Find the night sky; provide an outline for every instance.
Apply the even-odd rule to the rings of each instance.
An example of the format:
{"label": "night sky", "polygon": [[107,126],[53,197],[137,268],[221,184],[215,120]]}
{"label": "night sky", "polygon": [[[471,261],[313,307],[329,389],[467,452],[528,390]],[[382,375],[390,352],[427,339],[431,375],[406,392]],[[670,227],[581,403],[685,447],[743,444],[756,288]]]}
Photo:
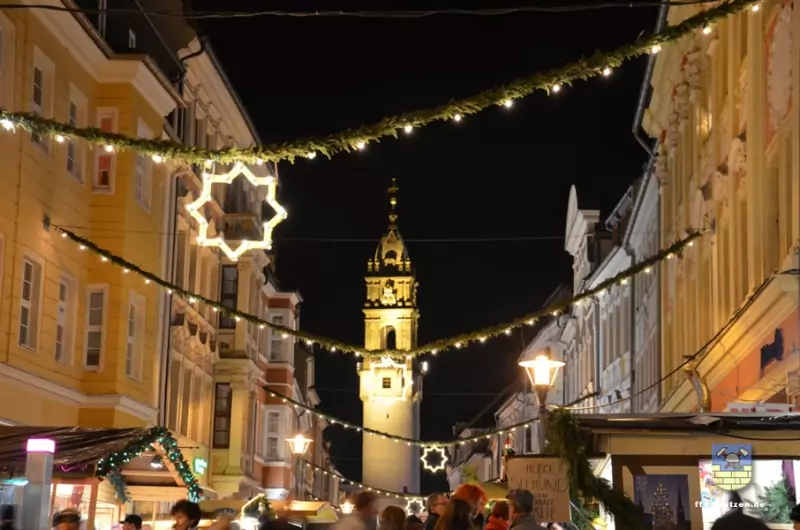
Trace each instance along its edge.
{"label": "night sky", "polygon": [[[610,212],[630,184],[639,177],[648,156],[630,132],[646,60],[642,58],[614,71],[611,77],[578,83],[551,97],[541,93],[516,102],[512,109],[491,109],[458,123],[438,123],[415,131],[411,136],[385,139],[361,152],[280,165],[280,197],[290,216],[276,231],[277,273],[285,287],[299,289],[303,297],[301,327],[313,333],[363,345],[364,271],[387,224],[387,189],[393,176],[399,180],[399,224],[420,282],[420,343],[506,321],[539,307],[560,282],[571,280],[571,259],[563,247],[569,186],[577,185],[580,206]],[[630,41],[656,25],[655,8],[617,8],[569,13],[531,13],[502,16],[439,16],[414,20],[267,17],[203,21],[212,45],[265,142],[325,134],[377,120],[386,115],[436,105]],[[453,423],[471,420],[498,395],[522,384],[523,373],[515,363],[524,343],[533,337],[517,333],[473,347],[437,355],[425,380],[422,420],[422,439],[451,440]],[[349,422],[362,423],[354,359],[317,350],[317,389],[323,401],[320,409]],[[322,9],[431,9],[455,7],[449,2],[386,3],[322,1],[257,2],[260,9],[304,11]],[[328,428],[335,466],[346,476],[360,479],[361,439],[356,433]],[[196,9],[253,9],[254,1],[194,1]],[[445,488],[444,474],[423,473],[423,491]],[[473,1],[456,7],[497,7],[494,3]],[[491,412],[475,425],[489,425]],[[467,238],[479,241],[440,241]]]}

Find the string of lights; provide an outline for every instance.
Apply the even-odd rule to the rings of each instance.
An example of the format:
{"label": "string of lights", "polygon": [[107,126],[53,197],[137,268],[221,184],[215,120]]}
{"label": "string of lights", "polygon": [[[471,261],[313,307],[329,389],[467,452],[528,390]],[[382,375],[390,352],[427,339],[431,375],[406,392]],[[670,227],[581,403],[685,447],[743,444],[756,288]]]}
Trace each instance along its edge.
{"label": "string of lights", "polygon": [[566,301],[554,303],[546,308],[517,318],[510,322],[439,340],[408,350],[366,350],[360,347],[270,322],[255,315],[233,308],[226,307],[219,302],[183,288],[131,262],[60,226],[52,225],[53,229],[59,231],[62,237],[76,243],[81,251],[89,251],[99,256],[102,262],[111,264],[121,268],[124,274],[135,274],[142,278],[146,285],[154,284],[166,290],[168,294],[181,296],[190,304],[203,303],[238,322],[243,320],[262,328],[269,328],[287,338],[291,336],[304,341],[310,346],[317,345],[333,353],[339,352],[379,358],[409,358],[428,354],[435,355],[442,351],[460,349],[471,343],[485,343],[489,338],[511,335],[515,329],[533,325],[542,318],[551,315],[556,316],[570,310],[574,306],[585,302],[615,286],[627,284],[631,278],[640,273],[649,274],[655,265],[679,255],[685,247],[693,245],[695,239],[701,236],[704,231],[695,231],[656,254],[635,264],[628,269],[590,289],[584,291]]}
{"label": "string of lights", "polygon": [[411,111],[385,118],[375,123],[352,128],[325,136],[243,148],[230,146],[219,150],[210,150],[164,139],[133,138],[122,134],[105,132],[97,128],[82,128],[31,113],[0,110],[0,127],[11,132],[21,128],[35,134],[51,136],[57,142],[62,143],[68,138],[80,140],[111,153],[122,150],[133,150],[150,157],[156,162],[179,160],[189,163],[205,164],[209,160],[220,163],[244,162],[254,164],[266,162],[293,161],[299,158],[313,159],[319,154],[330,157],[338,153],[362,151],[371,143],[386,137],[413,133],[415,129],[440,121],[460,123],[467,117],[493,107],[511,109],[515,101],[541,90],[553,96],[575,81],[608,76],[625,62],[642,55],[658,53],[664,45],[698,31],[709,34],[715,22],[749,9],[756,10],[760,4],[757,0],[728,0],[684,20],[659,32],[642,36],[633,42],[606,53],[599,52],[558,68],[536,74],[494,87],[472,96],[451,101],[433,108]]}

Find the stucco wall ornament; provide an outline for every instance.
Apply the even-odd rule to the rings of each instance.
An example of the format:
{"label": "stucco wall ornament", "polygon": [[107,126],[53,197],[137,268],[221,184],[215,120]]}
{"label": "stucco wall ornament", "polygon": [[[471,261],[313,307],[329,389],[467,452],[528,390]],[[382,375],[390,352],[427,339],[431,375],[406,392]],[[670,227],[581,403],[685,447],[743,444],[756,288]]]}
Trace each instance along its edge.
{"label": "stucco wall ornament", "polygon": [[743,192],[746,184],[746,167],[747,163],[746,144],[746,136],[744,133],[732,139],[729,152],[727,165],[729,178],[736,183],[738,192]]}
{"label": "stucco wall ornament", "polygon": [[676,93],[675,104],[679,119],[680,126],[682,131],[684,125],[689,119],[691,108],[691,102],[690,98],[691,92],[689,83],[687,81],[683,81],[676,86]]}
{"label": "stucco wall ornament", "polygon": [[670,115],[668,121],[668,125],[666,137],[666,141],[668,149],[672,150],[678,147],[681,123],[679,114],[673,106],[673,110]]}
{"label": "stucco wall ornament", "polygon": [[658,182],[659,182],[659,186],[664,186],[668,178],[667,165],[667,156],[665,152],[660,151],[657,156],[654,165],[654,175]]}
{"label": "stucco wall ornament", "polygon": [[704,74],[708,67],[709,61],[708,55],[697,46],[687,56],[687,61],[685,71],[686,81],[690,90],[689,97],[692,102],[698,101],[697,100],[702,91]]}
{"label": "stucco wall ornament", "polygon": [[769,47],[769,64],[767,74],[767,86],[770,121],[773,128],[777,128],[789,112],[792,90],[792,69],[793,65],[792,54],[792,42],[793,38],[792,31],[793,2],[786,2],[778,13]]}

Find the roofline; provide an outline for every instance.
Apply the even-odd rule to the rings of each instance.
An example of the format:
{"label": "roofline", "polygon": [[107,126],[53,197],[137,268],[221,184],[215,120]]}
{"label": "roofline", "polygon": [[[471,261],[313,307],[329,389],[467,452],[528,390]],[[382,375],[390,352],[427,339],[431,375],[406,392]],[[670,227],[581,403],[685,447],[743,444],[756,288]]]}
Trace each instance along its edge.
{"label": "roofline", "polygon": [[262,144],[262,141],[250,116],[228,76],[216,55],[211,44],[208,39],[204,39],[205,51],[214,67],[217,71],[220,77],[228,89],[230,94],[251,134],[256,144]]}

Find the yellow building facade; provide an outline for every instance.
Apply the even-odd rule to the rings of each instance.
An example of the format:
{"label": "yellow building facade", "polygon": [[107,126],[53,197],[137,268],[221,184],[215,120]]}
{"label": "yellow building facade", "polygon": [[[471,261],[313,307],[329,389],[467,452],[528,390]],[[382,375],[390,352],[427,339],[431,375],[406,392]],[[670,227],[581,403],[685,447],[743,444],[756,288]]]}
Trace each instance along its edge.
{"label": "yellow building facade", "polygon": [[[662,374],[667,375],[699,351],[697,362],[682,368],[696,368],[696,378],[687,378],[684,369],[679,370],[662,385],[662,412],[676,412],[703,409],[722,411],[735,401],[793,403],[796,392],[787,385],[800,365],[800,314],[798,310],[798,241],[800,237],[800,133],[797,65],[800,15],[792,0],[769,0],[658,51],[651,83],[654,91],[643,122],[649,135],[661,141],[654,171],[661,184],[661,248],[685,236],[687,230],[708,228],[708,234],[667,263],[661,276]],[[697,12],[702,6],[670,7],[667,23],[676,24]]]}
{"label": "yellow building facade", "polygon": [[[85,251],[50,226],[61,225],[119,255],[125,256],[147,270],[160,271],[161,258],[159,240],[163,207],[160,190],[166,168],[132,152],[117,153],[91,147],[82,142],[37,136],[20,130],[0,133],[1,180],[4,191],[0,200],[0,417],[7,423],[27,425],[109,427],[130,427],[156,424],[158,413],[159,350],[160,290]],[[161,135],[163,119],[176,107],[179,96],[152,62],[141,56],[116,57],[78,19],[49,11],[20,9],[0,12],[0,86],[0,105],[8,110],[32,112],[79,126],[93,126],[131,136],[152,137]]]}

